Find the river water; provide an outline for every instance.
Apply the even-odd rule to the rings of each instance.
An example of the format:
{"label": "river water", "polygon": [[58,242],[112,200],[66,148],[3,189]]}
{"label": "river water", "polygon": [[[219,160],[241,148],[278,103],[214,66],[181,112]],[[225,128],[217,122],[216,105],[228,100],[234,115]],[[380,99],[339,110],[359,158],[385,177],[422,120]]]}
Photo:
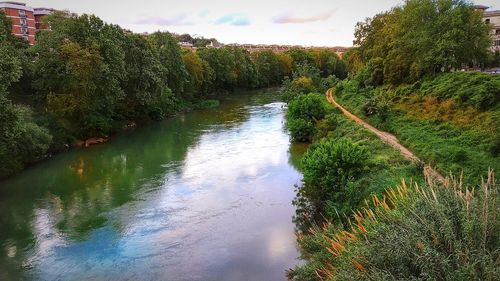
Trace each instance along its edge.
{"label": "river water", "polygon": [[301,176],[296,167],[304,147],[291,146],[289,136],[284,128],[284,110],[272,92],[238,93],[224,99],[219,108],[187,113],[168,120],[124,133],[114,138],[107,144],[60,154],[0,183],[0,280],[285,280],[285,270],[299,263],[292,219],[294,208],[291,203],[294,196],[294,185],[299,183]]}

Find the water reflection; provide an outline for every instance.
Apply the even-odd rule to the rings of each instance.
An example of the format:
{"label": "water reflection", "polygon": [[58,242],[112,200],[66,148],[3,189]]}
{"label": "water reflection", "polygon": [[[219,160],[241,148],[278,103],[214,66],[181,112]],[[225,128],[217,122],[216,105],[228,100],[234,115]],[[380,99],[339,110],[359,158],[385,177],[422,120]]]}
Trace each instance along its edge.
{"label": "water reflection", "polygon": [[282,280],[284,270],[295,265],[297,254],[291,218],[294,212],[291,202],[294,196],[293,185],[299,182],[300,175],[290,162],[298,157],[289,155],[289,138],[283,129],[283,105],[272,101],[272,95],[262,93],[232,97],[216,109],[189,113],[167,121],[129,132],[106,145],[60,155],[0,184],[0,280],[27,278],[44,280],[69,279],[101,280],[105,279],[176,280]]}

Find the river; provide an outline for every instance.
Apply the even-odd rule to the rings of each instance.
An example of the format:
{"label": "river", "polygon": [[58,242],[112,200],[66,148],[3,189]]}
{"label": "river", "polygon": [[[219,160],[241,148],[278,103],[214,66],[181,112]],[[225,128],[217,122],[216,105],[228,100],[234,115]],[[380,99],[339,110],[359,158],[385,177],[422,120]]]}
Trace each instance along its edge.
{"label": "river", "polygon": [[120,134],[106,144],[84,149],[76,149],[37,164],[15,176],[0,182],[0,280],[285,280],[285,270],[300,263],[294,232],[292,200],[295,194],[293,185],[300,183],[301,176],[296,167],[304,148],[292,146],[284,125],[284,108],[272,92],[261,91],[254,93],[238,93],[223,99],[220,107],[183,114],[170,119]]}

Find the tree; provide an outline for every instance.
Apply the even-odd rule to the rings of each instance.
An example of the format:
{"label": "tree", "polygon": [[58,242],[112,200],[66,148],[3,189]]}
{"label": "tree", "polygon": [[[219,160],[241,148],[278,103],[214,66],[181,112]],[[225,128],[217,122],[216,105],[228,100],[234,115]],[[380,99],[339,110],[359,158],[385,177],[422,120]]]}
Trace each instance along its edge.
{"label": "tree", "polygon": [[0,91],[5,91],[10,87],[12,83],[18,81],[21,76],[22,72],[21,65],[22,67],[21,54],[16,50],[15,45],[16,40],[11,33],[11,20],[5,16],[5,15],[1,10],[0,13],[0,82]]}
{"label": "tree", "polygon": [[[487,25],[483,23],[480,13],[474,10],[471,3],[464,0],[407,0],[403,6],[398,7],[357,24],[355,34],[356,39],[354,43],[359,46],[359,56],[364,64],[377,57],[383,60],[383,72],[384,80],[391,84],[397,84],[416,81],[424,76],[453,70],[469,64],[477,64],[486,61],[490,42]],[[349,59],[354,63],[354,58]]]}
{"label": "tree", "polygon": [[287,126],[294,141],[305,142],[311,142],[316,132],[315,126],[317,122],[325,117],[326,113],[326,109],[321,96],[312,93],[307,95],[299,95],[297,96],[289,102],[287,112],[286,114]]}
{"label": "tree", "polygon": [[235,62],[231,53],[228,48],[203,48],[197,51],[198,55],[205,61],[206,61],[213,70],[215,75],[214,84],[214,89],[219,89],[232,90],[236,88],[238,82],[237,80],[238,76],[235,70]]}
{"label": "tree", "polygon": [[305,50],[296,48],[292,48],[292,49],[286,51],[285,54],[290,56],[292,58],[293,64],[293,70],[297,70],[295,69],[300,65],[315,65],[315,59],[312,53]]}
{"label": "tree", "polygon": [[37,74],[33,81],[38,97],[47,107],[50,113],[56,116],[80,137],[86,137],[107,134],[111,129],[116,107],[124,97],[124,92],[120,84],[126,76],[124,53],[122,46],[124,39],[123,31],[119,27],[106,24],[97,17],[85,15],[79,16],[68,16],[62,13],[56,13],[48,18],[51,23],[52,30],[41,32],[38,38],[38,43],[29,50],[34,59],[34,70]]}
{"label": "tree", "polygon": [[148,37],[151,41],[154,47],[158,50],[160,62],[167,70],[166,78],[168,87],[170,88],[177,97],[182,97],[188,78],[188,74],[181,56],[181,49],[177,41],[173,35],[167,32],[157,32]]}
{"label": "tree", "polygon": [[284,72],[279,58],[276,54],[271,51],[261,51],[253,54],[253,59],[258,75],[258,84],[261,86],[267,86],[276,85],[282,82],[284,76]]}
{"label": "tree", "polygon": [[167,85],[167,81],[164,79],[167,75],[167,69],[160,63],[158,51],[153,48],[152,44],[141,35],[133,34],[125,36],[124,46],[126,70],[126,77],[121,84],[125,92],[126,98],[121,102],[122,114],[131,119],[149,117],[147,118],[160,119],[165,115],[166,108],[162,108],[161,104],[164,97],[170,90]]}
{"label": "tree", "polygon": [[189,81],[187,91],[188,92],[195,96],[200,96],[203,94],[207,94],[212,87],[214,80],[215,76],[214,71],[207,62],[201,59],[195,51],[185,50],[182,57],[187,70],[189,74]]}

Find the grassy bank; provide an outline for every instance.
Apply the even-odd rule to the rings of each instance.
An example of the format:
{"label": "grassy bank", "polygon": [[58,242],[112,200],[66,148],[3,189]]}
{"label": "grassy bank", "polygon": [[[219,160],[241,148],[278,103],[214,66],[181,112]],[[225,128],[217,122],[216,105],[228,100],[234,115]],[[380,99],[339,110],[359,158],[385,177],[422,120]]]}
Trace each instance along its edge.
{"label": "grassy bank", "polygon": [[[304,182],[296,197],[298,238],[305,264],[288,272],[292,280],[422,280],[427,276],[467,280],[473,279],[492,280],[498,279],[498,234],[499,224],[496,218],[497,188],[493,173],[487,174],[489,168],[498,169],[498,134],[499,128],[498,77],[475,73],[450,73],[416,83],[397,87],[361,88],[355,80],[345,80],[337,83],[336,100],[351,111],[380,129],[391,132],[426,162],[430,162],[445,174],[452,173],[458,176],[445,184],[425,183],[420,167],[416,167],[373,134],[344,116],[339,110],[328,107],[325,112],[309,119],[314,125],[314,129],[307,128],[313,144],[303,158]],[[317,105],[328,106],[320,94],[315,94],[316,106],[308,105],[308,110],[301,108],[312,101],[300,95],[289,103],[288,123],[293,125],[297,104],[301,104],[299,112],[318,112]],[[329,177],[347,179],[329,181]],[[489,179],[482,183],[480,176]]]}
{"label": "grassy bank", "polygon": [[[381,196],[386,189],[399,183],[404,179],[422,183],[423,179],[421,168],[406,159],[396,150],[379,139],[376,135],[361,127],[328,104],[322,94],[311,94],[299,97],[290,102],[287,117],[287,123],[293,137],[296,133],[299,137],[312,134],[309,138],[313,143],[304,157],[311,153],[309,163],[302,162],[305,178],[303,186],[299,189],[295,204],[297,208],[296,222],[299,230],[305,231],[313,225],[322,221],[323,219],[347,222],[353,210],[364,204],[364,200],[374,194]],[[328,155],[334,147],[322,147],[326,143],[335,144],[344,143],[351,144],[363,151],[363,157],[367,161],[357,162],[352,162],[350,152],[344,150],[340,147],[337,155]],[[300,126],[295,129],[296,119],[302,118],[295,116],[297,111],[310,113],[321,111],[317,108],[313,109],[314,101],[316,106],[324,108],[324,112],[304,121],[312,123],[313,129]],[[317,166],[311,171],[320,177],[331,177],[333,182],[327,183],[325,192],[319,193],[313,191],[319,189],[317,182],[322,180],[313,176],[309,177],[307,169],[312,165]],[[345,178],[345,182],[338,182],[335,178]],[[353,174],[349,172],[354,169],[353,165],[358,166]],[[304,108],[304,104],[311,104],[308,108]],[[319,152],[320,149],[326,149],[325,153]],[[300,105],[300,110],[296,109],[296,105]],[[341,161],[347,162],[337,165]],[[339,156],[342,160],[338,160]]]}
{"label": "grassy bank", "polygon": [[500,77],[478,73],[451,73],[441,75],[435,79],[422,81],[414,84],[395,87],[382,87],[374,89],[360,89],[356,81],[343,81],[337,89],[336,96],[338,101],[358,116],[367,120],[377,128],[390,132],[400,139],[403,144],[412,150],[426,162],[430,163],[443,173],[463,174],[465,180],[469,183],[477,183],[479,178],[490,168],[498,171],[500,167],[499,153],[500,149],[500,107],[498,103],[500,95]]}

